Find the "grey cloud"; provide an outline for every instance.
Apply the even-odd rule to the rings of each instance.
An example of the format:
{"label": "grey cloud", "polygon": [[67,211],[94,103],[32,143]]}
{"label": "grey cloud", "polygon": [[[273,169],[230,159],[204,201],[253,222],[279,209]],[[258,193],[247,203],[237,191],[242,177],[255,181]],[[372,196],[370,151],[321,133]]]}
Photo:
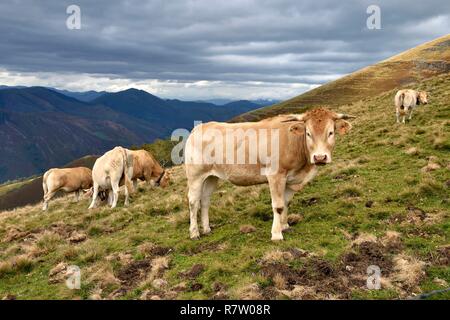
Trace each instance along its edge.
{"label": "grey cloud", "polygon": [[[223,1],[139,1],[135,0],[109,1],[75,1],[82,8],[82,30],[69,30],[65,27],[66,9],[73,1],[18,1],[0,3],[0,31],[2,35],[0,69],[22,72],[85,73],[125,79],[152,79],[186,81],[261,81],[266,82],[318,84],[329,80],[329,75],[341,75],[388,57],[423,42],[446,34],[450,15],[450,4],[448,0],[430,0],[425,3],[412,3],[406,0],[396,1],[315,1],[282,0],[278,1],[235,0]],[[381,6],[382,30],[366,30],[366,9],[371,3]]]}

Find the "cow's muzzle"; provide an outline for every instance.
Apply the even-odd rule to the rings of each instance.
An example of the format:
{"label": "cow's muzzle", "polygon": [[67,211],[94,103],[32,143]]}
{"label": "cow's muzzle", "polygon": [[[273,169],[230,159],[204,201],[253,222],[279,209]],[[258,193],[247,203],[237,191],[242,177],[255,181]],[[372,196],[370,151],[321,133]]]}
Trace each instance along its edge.
{"label": "cow's muzzle", "polygon": [[314,163],[317,165],[325,165],[327,162],[327,155],[325,154],[323,155],[314,155],[313,160],[314,158]]}

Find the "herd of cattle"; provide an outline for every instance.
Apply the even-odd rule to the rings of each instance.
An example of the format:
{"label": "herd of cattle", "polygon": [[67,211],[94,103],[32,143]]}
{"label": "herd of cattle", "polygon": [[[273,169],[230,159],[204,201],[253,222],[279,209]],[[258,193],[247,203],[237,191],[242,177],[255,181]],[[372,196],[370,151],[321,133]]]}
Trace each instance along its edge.
{"label": "herd of cattle", "polygon": [[57,192],[61,190],[67,193],[75,192],[77,202],[82,191],[88,192],[92,197],[90,209],[95,207],[97,203],[97,196],[103,200],[108,199],[108,203],[112,208],[116,207],[118,199],[119,186],[124,185],[125,192],[126,196],[125,205],[128,205],[129,193],[136,187],[138,179],[153,183],[165,187],[169,184],[169,175],[153,156],[148,152],[144,150],[131,150],[121,147],[115,147],[96,160],[92,170],[84,167],[68,168],[59,169],[55,168],[49,170],[44,174],[43,179],[44,202],[43,206],[43,210],[47,210],[49,201]]}
{"label": "herd of cattle", "polygon": [[[355,117],[349,115],[338,113],[320,107],[301,114],[281,115],[256,122],[232,123],[209,122],[195,127],[185,144],[185,168],[188,184],[188,196],[190,215],[190,237],[194,239],[200,236],[197,219],[199,209],[201,213],[202,234],[210,233],[208,210],[210,205],[210,198],[216,187],[219,179],[228,181],[235,185],[245,186],[268,183],[270,191],[273,211],[272,240],[283,240],[282,232],[290,227],[287,222],[288,206],[294,194],[302,189],[316,174],[318,166],[331,163],[331,156],[335,143],[335,133],[346,134],[351,128],[351,124],[345,120]],[[44,201],[43,210],[47,210],[49,201],[59,189],[68,192],[75,192],[77,201],[83,190],[93,196],[89,209],[96,207],[99,197],[103,200],[107,199],[112,208],[116,207],[119,194],[119,186],[124,186],[127,206],[130,192],[135,188],[138,180],[144,180],[163,187],[169,185],[170,175],[149,152],[142,150],[131,150],[121,147],[115,147],[96,160],[92,170],[83,167],[58,169],[50,169],[43,176]],[[207,135],[200,135],[200,141],[195,141],[196,132],[212,130],[226,134],[231,130],[250,130],[256,131],[256,141],[262,141],[261,132],[276,130],[278,134],[278,157],[275,171],[263,171],[268,164],[258,157],[256,163],[229,163],[221,161],[202,163],[194,161],[206,147],[215,142]],[[408,112],[411,120],[413,108],[419,104],[427,104],[427,93],[410,90],[399,90],[395,97],[396,116],[399,123],[399,115],[403,116],[403,123]],[[232,147],[234,152],[244,152],[244,159],[250,158],[252,144],[248,135],[237,136]],[[259,143],[257,148],[266,147]]]}

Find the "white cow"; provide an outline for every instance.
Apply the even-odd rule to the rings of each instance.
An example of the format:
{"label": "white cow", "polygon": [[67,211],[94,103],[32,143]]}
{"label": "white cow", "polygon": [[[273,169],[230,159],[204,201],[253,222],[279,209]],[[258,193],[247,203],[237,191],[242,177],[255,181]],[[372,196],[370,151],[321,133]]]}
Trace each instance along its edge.
{"label": "white cow", "polygon": [[408,112],[409,112],[409,117],[407,118],[411,121],[412,117],[413,110],[417,105],[424,104],[424,105],[428,103],[428,96],[427,92],[423,91],[417,91],[410,89],[405,89],[403,90],[399,90],[396,94],[394,99],[396,110],[396,120],[398,124],[400,121],[400,116],[403,116],[402,123],[405,123],[405,119]]}
{"label": "white cow", "polygon": [[89,208],[90,210],[96,206],[96,201],[99,191],[107,191],[108,195],[108,202],[111,206],[111,208],[115,208],[117,204],[119,192],[119,184],[122,177],[125,179],[125,205],[129,205],[129,194],[133,189],[131,179],[133,175],[133,156],[130,151],[125,148],[119,146],[107,152],[102,156],[96,160],[92,171],[93,187],[93,198]]}

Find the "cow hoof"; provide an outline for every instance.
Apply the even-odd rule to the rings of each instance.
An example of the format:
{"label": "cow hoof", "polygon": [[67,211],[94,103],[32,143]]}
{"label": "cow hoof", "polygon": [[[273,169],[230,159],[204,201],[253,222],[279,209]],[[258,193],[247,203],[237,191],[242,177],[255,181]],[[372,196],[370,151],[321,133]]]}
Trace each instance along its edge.
{"label": "cow hoof", "polygon": [[196,240],[200,239],[200,235],[198,231],[194,232],[192,232],[190,233],[190,237],[192,240]]}
{"label": "cow hoof", "polygon": [[285,231],[289,229],[290,228],[289,224],[285,224],[283,225],[282,226],[282,231]]}
{"label": "cow hoof", "polygon": [[203,228],[203,229],[202,233],[205,234],[209,234],[211,232],[211,228],[209,227],[207,228]]}
{"label": "cow hoof", "polygon": [[274,241],[279,241],[283,240],[283,237],[281,233],[277,234],[272,234],[272,236],[271,240]]}

